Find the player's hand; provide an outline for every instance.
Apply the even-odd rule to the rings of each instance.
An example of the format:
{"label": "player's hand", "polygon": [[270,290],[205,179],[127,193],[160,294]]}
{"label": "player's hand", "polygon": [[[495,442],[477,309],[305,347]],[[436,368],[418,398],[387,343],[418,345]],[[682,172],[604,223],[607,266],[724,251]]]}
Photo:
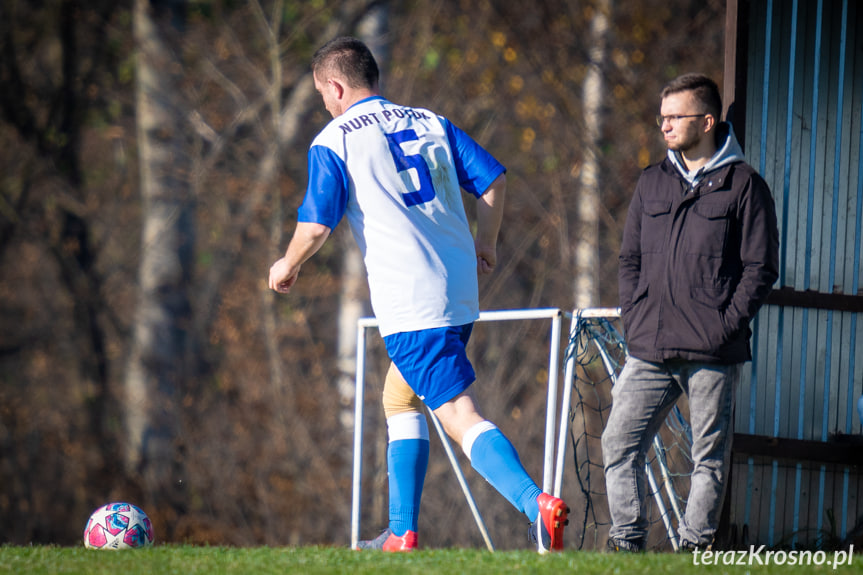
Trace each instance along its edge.
{"label": "player's hand", "polygon": [[497,259],[496,255],[496,251],[495,247],[483,246],[476,244],[477,264],[477,271],[479,275],[487,275],[492,273],[495,268]]}
{"label": "player's hand", "polygon": [[279,293],[288,293],[297,280],[300,267],[291,268],[285,258],[281,258],[271,266],[269,274],[269,288]]}

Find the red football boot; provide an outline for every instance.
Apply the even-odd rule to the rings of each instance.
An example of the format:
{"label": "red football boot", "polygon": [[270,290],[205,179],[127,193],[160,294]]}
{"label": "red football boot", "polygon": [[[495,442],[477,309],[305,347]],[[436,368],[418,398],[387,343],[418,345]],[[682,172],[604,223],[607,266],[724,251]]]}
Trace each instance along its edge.
{"label": "red football boot", "polygon": [[561,551],[563,547],[563,537],[564,529],[568,522],[568,516],[570,509],[562,499],[554,497],[545,493],[538,495],[537,501],[539,505],[539,513],[534,526],[534,532],[537,542],[539,553],[547,553],[551,551]]}
{"label": "red football boot", "polygon": [[356,547],[360,550],[380,550],[386,552],[410,552],[417,548],[418,544],[418,534],[410,530],[406,531],[404,535],[400,536],[396,536],[388,527],[376,538],[372,540],[360,541]]}

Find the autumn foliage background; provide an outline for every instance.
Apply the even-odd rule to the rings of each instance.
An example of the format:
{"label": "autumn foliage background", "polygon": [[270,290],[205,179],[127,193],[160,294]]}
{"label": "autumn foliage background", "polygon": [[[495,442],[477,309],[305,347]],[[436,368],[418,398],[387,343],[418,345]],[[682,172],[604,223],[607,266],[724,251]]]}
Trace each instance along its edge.
{"label": "autumn foliage background", "polygon": [[[141,223],[154,203],[143,198],[137,69],[141,46],[134,40],[134,0],[50,0],[31,2],[0,2],[0,521],[0,542],[77,544],[90,511],[109,500],[131,500],[151,514],[160,541],[240,545],[348,544],[350,523],[351,459],[350,407],[338,388],[337,335],[345,292],[344,253],[352,243],[344,224],[304,269],[292,294],[278,297],[266,290],[267,269],[284,248],[306,185],[306,151],[313,136],[330,119],[309,85],[308,61],[316,48],[336,34],[358,34],[369,11],[378,11],[384,95],[395,102],[430,108],[448,117],[493,152],[508,168],[508,197],[497,272],[480,283],[482,309],[574,306],[575,247],[581,239],[578,222],[579,178],[588,154],[596,155],[600,171],[598,306],[617,306],[616,255],[628,200],[641,168],[660,159],[665,149],[653,121],[662,84],[684,71],[703,71],[722,83],[724,4],[721,0],[609,0],[512,2],[503,0],[414,0],[406,2],[253,0],[141,0],[170,50],[174,132],[163,135],[183,151],[171,157],[176,186],[162,189],[188,219],[182,284],[174,287],[186,299],[173,321],[183,349],[174,349],[175,376],[168,391],[170,467],[149,473],[146,460],[130,468],[124,440],[127,418],[138,407],[125,399],[139,309],[142,254],[149,248]],[[486,414],[511,438],[537,481],[542,469],[548,324],[526,323],[477,327],[471,346]],[[434,438],[420,526],[427,547],[483,545],[439,442]],[[374,536],[386,521],[385,430],[378,402],[385,360],[380,344],[372,341],[367,375],[363,536]],[[527,548],[526,521],[462,462],[497,548]],[[598,65],[603,83],[600,135],[586,137],[583,85],[590,63]],[[599,9],[609,17],[599,61],[591,25]],[[581,496],[569,480],[564,494],[574,501]]]}

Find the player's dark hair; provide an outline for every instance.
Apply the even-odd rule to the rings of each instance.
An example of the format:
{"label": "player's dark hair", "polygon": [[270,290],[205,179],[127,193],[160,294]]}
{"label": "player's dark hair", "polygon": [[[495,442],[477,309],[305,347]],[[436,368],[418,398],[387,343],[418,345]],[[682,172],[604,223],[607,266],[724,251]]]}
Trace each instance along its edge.
{"label": "player's dark hair", "polygon": [[351,88],[376,88],[379,80],[379,70],[376,62],[369,48],[361,41],[355,38],[346,36],[333,39],[317,50],[312,59],[311,63],[312,71],[322,80],[327,79],[332,72],[337,72],[341,75]]}
{"label": "player's dark hair", "polygon": [[705,106],[704,112],[713,115],[717,121],[721,120],[722,107],[721,96],[716,83],[710,78],[702,74],[692,73],[679,76],[667,84],[663,89],[661,93],[661,99],[669,95],[682,92],[692,92],[695,99]]}

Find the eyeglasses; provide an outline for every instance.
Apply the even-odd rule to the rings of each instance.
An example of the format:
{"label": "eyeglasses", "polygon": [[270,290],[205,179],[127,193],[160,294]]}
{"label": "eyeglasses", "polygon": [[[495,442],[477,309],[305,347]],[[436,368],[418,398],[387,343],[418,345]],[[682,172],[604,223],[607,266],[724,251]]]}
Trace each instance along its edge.
{"label": "eyeglasses", "polygon": [[701,114],[677,115],[658,115],[655,117],[657,126],[662,127],[665,121],[669,121],[671,124],[676,125],[680,119],[686,118],[701,117],[708,115],[709,114],[703,113]]}

